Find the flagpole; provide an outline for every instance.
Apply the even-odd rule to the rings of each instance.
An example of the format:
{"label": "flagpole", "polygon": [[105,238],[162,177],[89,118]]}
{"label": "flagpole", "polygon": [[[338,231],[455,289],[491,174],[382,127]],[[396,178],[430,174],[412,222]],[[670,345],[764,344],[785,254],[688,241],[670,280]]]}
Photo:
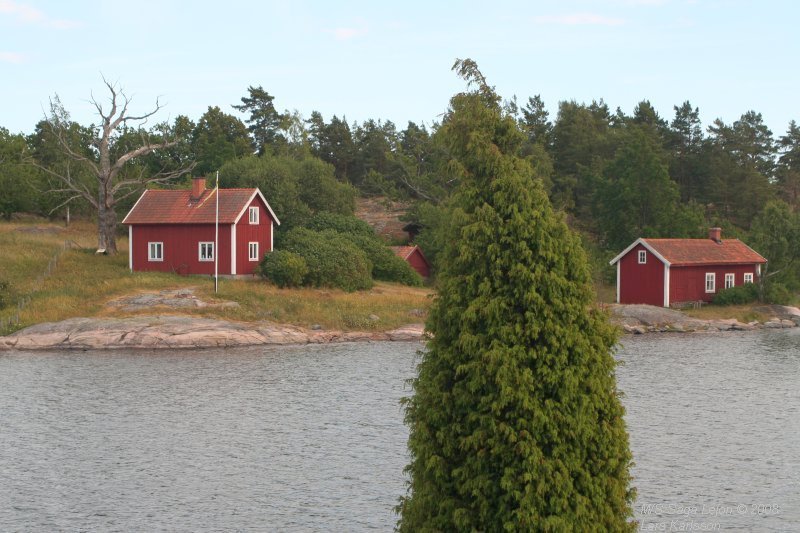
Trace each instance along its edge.
{"label": "flagpole", "polygon": [[218,248],[219,226],[219,173],[217,170],[216,175],[216,188],[215,186],[216,197],[215,230],[214,260],[215,293],[218,293]]}

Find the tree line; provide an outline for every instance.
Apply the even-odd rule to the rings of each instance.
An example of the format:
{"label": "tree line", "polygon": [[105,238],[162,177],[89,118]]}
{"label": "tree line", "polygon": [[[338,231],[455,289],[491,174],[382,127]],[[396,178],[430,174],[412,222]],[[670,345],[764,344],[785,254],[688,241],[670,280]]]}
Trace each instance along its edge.
{"label": "tree line", "polygon": [[[105,152],[110,166],[124,158],[111,183],[115,196],[109,204],[111,215],[125,213],[144,186],[185,187],[189,175],[210,175],[219,169],[223,186],[260,186],[288,225],[300,225],[318,211],[352,214],[352,199],[358,195],[383,195],[411,202],[408,221],[420,228],[419,243],[434,262],[443,245],[440,227],[447,217],[448,201],[461,178],[440,123],[420,124],[409,122],[402,130],[390,121],[370,119],[360,123],[335,115],[327,119],[316,110],[306,119],[299,111],[277,111],[273,96],[260,86],[250,86],[242,99],[227,110],[213,105],[196,121],[184,116],[150,126],[145,121],[160,107],[138,116],[127,115],[104,135],[114,111],[126,111],[129,101],[118,88],[109,84],[111,108],[94,101],[101,119],[98,125],[76,124],[55,96],[48,113],[30,135],[14,134],[0,127],[0,216],[9,217],[15,212],[31,212],[50,217],[67,215],[103,216],[97,174]],[[792,290],[800,289],[795,262],[800,225],[796,214],[800,199],[800,127],[792,120],[783,134],[773,134],[756,111],[747,111],[730,125],[718,119],[704,127],[699,109],[687,101],[673,107],[673,116],[664,118],[644,99],[630,113],[609,107],[602,99],[588,103],[561,101],[553,118],[538,94],[521,103],[515,96],[499,104],[525,136],[516,155],[528,161],[556,209],[564,213],[572,226],[583,234],[599,274],[604,261],[638,237],[704,237],[707,226],[722,226],[726,237],[741,237],[769,259],[771,272]],[[113,229],[117,218],[112,216],[107,224]]]}

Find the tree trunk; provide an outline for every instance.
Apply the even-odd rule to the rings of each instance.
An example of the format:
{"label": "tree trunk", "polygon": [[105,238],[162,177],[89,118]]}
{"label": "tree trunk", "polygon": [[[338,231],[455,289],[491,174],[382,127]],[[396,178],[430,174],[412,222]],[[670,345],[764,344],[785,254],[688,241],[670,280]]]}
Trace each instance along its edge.
{"label": "tree trunk", "polygon": [[103,250],[110,255],[116,255],[117,251],[116,236],[116,228],[117,220],[116,213],[113,207],[114,204],[111,191],[106,187],[104,183],[101,183],[99,188],[98,203],[98,249]]}

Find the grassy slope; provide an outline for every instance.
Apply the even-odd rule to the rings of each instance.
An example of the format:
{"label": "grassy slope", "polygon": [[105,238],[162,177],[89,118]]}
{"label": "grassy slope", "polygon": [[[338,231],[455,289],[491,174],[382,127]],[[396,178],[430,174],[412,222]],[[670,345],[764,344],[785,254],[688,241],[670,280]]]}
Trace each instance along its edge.
{"label": "grassy slope", "polygon": [[[237,280],[221,279],[219,295],[214,295],[213,278],[206,276],[186,277],[160,273],[130,273],[127,267],[127,239],[119,238],[118,245],[121,253],[114,257],[94,256],[94,227],[85,223],[78,223],[67,229],[40,223],[0,223],[0,278],[9,281],[17,295],[28,294],[33,298],[21,315],[21,327],[43,322],[56,321],[74,317],[126,316],[131,314],[109,309],[105,304],[109,301],[122,296],[144,292],[192,287],[198,297],[208,302],[231,300],[240,303],[239,309],[192,309],[181,313],[243,321],[267,320],[303,326],[319,324],[328,329],[357,330],[389,330],[404,324],[422,321],[412,310],[426,310],[430,304],[429,289],[419,289],[391,284],[378,284],[371,292],[347,293],[332,289],[278,289],[256,278]],[[65,240],[76,241],[82,248],[63,252],[56,270],[42,283],[37,285],[37,279]],[[9,317],[13,309],[0,310],[0,317]],[[150,312],[176,314],[173,310],[155,309]],[[370,315],[378,315],[379,321],[368,320]]]}

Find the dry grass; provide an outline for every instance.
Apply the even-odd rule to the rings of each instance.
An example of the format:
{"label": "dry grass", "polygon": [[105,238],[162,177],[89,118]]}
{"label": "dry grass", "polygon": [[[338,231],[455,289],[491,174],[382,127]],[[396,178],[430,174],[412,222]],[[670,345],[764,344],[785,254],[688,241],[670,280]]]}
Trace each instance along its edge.
{"label": "dry grass", "polygon": [[600,282],[595,282],[594,286],[596,298],[596,301],[603,304],[611,304],[615,303],[616,299],[616,290],[615,286]]}
{"label": "dry grass", "polygon": [[770,318],[769,316],[754,310],[754,308],[764,304],[756,303],[751,305],[733,305],[729,306],[709,305],[705,305],[700,308],[683,310],[685,314],[691,317],[704,320],[725,319],[735,318],[740,322],[747,323],[754,321],[764,322]]}
{"label": "dry grass", "polygon": [[[386,331],[413,322],[421,322],[430,304],[430,290],[381,283],[369,291],[349,293],[331,289],[279,289],[256,278],[219,280],[219,294],[215,295],[213,278],[206,276],[182,276],[160,273],[129,273],[127,261],[127,238],[118,239],[119,255],[112,257],[94,255],[94,228],[88,224],[75,224],[67,230],[54,225],[40,224],[0,224],[0,278],[9,281],[18,295],[31,295],[31,302],[20,315],[20,327],[76,317],[123,316],[131,314],[107,307],[106,302],[120,297],[139,293],[192,287],[199,298],[210,303],[217,301],[236,301],[240,307],[232,309],[214,308],[182,309],[180,313],[242,321],[269,321],[305,326],[318,324],[327,329]],[[58,267],[41,285],[35,282],[66,239],[74,241],[85,248],[66,251],[60,256]],[[148,313],[176,313],[165,309],[154,309]],[[0,311],[0,317],[10,316],[11,309]]]}

